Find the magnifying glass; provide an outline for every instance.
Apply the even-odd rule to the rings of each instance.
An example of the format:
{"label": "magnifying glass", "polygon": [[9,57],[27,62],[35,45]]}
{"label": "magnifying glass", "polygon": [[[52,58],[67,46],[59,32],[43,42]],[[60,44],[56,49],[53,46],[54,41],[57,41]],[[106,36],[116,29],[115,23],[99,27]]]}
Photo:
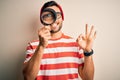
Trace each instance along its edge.
{"label": "magnifying glass", "polygon": [[56,13],[53,9],[49,8],[47,8],[43,10],[40,17],[41,23],[44,25],[50,25],[54,23],[56,21],[57,17]]}

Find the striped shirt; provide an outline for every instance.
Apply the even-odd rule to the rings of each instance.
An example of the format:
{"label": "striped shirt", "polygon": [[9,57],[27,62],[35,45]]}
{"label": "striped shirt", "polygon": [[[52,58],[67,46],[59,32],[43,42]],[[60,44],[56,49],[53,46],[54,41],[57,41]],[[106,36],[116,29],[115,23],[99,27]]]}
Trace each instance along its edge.
{"label": "striped shirt", "polygon": [[[40,68],[38,74],[36,78],[36,80],[78,80],[78,68],[79,66],[83,66],[84,62],[83,56],[83,52],[82,49],[79,48],[78,45],[74,39],[70,37],[63,34],[59,39],[53,40],[49,40],[48,42],[48,46],[45,48],[41,62]],[[27,45],[26,56],[25,62],[28,62],[34,53],[39,43],[39,40],[35,40],[37,41],[30,42],[28,46]]]}

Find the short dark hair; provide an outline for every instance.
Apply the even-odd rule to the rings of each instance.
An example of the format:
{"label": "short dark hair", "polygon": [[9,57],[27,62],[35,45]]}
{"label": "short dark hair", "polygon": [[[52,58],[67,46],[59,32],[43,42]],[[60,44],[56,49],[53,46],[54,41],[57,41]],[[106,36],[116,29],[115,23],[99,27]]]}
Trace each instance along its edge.
{"label": "short dark hair", "polygon": [[64,20],[64,16],[63,11],[61,7],[57,2],[53,1],[48,1],[50,2],[46,2],[43,6],[40,11],[40,17],[41,15],[41,14],[45,8],[53,6],[57,6],[60,10],[62,15],[62,19]]}

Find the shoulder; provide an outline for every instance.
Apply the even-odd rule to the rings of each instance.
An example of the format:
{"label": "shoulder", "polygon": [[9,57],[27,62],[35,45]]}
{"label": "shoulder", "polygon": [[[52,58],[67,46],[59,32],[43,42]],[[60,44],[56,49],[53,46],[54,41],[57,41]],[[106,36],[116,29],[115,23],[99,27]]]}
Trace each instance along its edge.
{"label": "shoulder", "polygon": [[64,34],[63,35],[62,37],[68,39],[72,39],[74,38],[68,35]]}
{"label": "shoulder", "polygon": [[77,40],[72,37],[68,35],[65,34],[64,33],[62,38],[67,39],[65,40],[70,40],[72,42],[77,42],[75,41]]}
{"label": "shoulder", "polygon": [[38,45],[39,44],[39,40],[33,40],[27,43],[30,45]]}
{"label": "shoulder", "polygon": [[28,42],[27,46],[27,50],[36,48],[38,46],[39,42],[39,40],[33,40],[29,42]]}

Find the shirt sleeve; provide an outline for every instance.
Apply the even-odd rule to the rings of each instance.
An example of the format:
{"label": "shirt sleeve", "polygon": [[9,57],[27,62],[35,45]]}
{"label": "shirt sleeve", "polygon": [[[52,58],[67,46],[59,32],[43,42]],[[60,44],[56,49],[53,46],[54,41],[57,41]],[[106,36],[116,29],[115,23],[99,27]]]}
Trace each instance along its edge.
{"label": "shirt sleeve", "polygon": [[78,55],[79,59],[79,66],[83,66],[84,64],[84,58],[83,49],[79,49],[79,57]]}
{"label": "shirt sleeve", "polygon": [[27,45],[25,54],[26,54],[24,62],[25,63],[29,61],[33,55],[34,51],[35,52],[32,45],[30,44],[32,43],[28,43],[28,45]]}

